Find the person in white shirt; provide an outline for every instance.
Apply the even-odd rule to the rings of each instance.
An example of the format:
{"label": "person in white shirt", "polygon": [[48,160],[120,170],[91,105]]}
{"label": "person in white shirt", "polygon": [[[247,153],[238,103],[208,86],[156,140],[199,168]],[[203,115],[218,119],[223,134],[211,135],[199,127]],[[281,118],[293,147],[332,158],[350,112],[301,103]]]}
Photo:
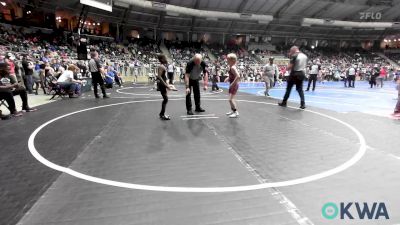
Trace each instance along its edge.
{"label": "person in white shirt", "polygon": [[312,64],[309,69],[310,70],[309,75],[308,82],[308,86],[306,90],[307,91],[311,90],[310,89],[311,83],[313,83],[313,86],[312,91],[316,91],[315,90],[318,74],[320,73],[321,67],[317,61],[315,59],[312,63]]}
{"label": "person in white shirt", "polygon": [[80,71],[78,70],[80,69],[76,66],[72,64],[68,66],[67,70],[64,71],[60,76],[57,81],[57,82],[60,86],[62,88],[65,90],[67,90],[70,98],[76,98],[79,94],[80,90],[80,86],[82,82],[82,81],[74,79],[74,72]]}
{"label": "person in white shirt", "polygon": [[174,73],[175,67],[173,63],[172,63],[168,65],[167,71],[168,81],[169,79],[169,84],[173,85],[174,77]]}
{"label": "person in white shirt", "polygon": [[182,75],[180,66],[177,66],[176,69],[176,73],[178,78],[179,76],[180,81],[181,83],[183,79],[182,79],[181,75]]}
{"label": "person in white shirt", "polygon": [[350,65],[352,66],[348,69],[348,81],[349,85],[348,87],[350,88],[354,88],[355,86],[355,80],[356,74],[356,70],[354,65]]}

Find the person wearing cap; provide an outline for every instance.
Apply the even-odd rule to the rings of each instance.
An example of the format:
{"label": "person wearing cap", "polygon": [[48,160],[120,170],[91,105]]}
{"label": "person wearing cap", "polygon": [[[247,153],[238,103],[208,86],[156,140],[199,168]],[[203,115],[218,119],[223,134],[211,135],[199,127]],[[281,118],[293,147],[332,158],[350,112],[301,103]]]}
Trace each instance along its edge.
{"label": "person wearing cap", "polygon": [[303,82],[305,78],[305,75],[308,57],[303,53],[301,52],[297,46],[292,46],[289,52],[290,62],[288,66],[287,70],[291,72],[288,78],[286,92],[285,94],[282,102],[278,103],[279,106],[286,107],[287,105],[287,101],[290,97],[290,93],[294,85],[296,85],[296,90],[298,91],[301,101],[300,109],[304,109],[306,108],[305,103],[305,99],[303,89]]}
{"label": "person wearing cap", "polygon": [[201,74],[203,73],[204,81],[204,90],[207,90],[208,76],[207,67],[206,63],[202,59],[202,55],[196,53],[194,57],[191,61],[189,61],[186,67],[185,77],[186,93],[186,107],[188,115],[193,115],[191,98],[191,94],[192,90],[193,90],[196,109],[194,110],[197,112],[206,112],[201,106],[200,97],[200,86],[199,82],[201,78]]}
{"label": "person wearing cap", "polygon": [[269,58],[269,62],[266,66],[265,64],[263,75],[263,80],[265,84],[265,88],[264,95],[266,96],[270,96],[269,94],[269,90],[273,87],[275,83],[275,79],[279,76],[279,69],[277,65],[273,63],[274,59],[275,58],[271,57]]}
{"label": "person wearing cap", "polygon": [[312,91],[315,91],[316,84],[318,75],[321,69],[321,67],[319,63],[315,60],[314,60],[309,68],[310,72],[309,71],[308,86],[306,90],[307,91],[311,90],[310,89],[311,83],[313,83],[313,86]]}

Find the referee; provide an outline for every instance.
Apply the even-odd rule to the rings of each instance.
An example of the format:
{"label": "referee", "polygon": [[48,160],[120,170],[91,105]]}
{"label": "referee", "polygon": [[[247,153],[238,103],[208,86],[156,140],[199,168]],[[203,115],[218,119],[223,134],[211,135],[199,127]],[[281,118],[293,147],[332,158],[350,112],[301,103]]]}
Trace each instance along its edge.
{"label": "referee", "polygon": [[91,52],[91,59],[89,62],[89,71],[91,72],[92,80],[92,86],[93,84],[95,98],[100,98],[98,94],[98,89],[97,85],[101,85],[100,86],[103,96],[103,98],[109,98],[106,94],[104,82],[102,75],[102,73],[104,73],[102,66],[101,66],[98,53],[96,51],[92,51],[94,52]]}
{"label": "referee", "polygon": [[287,100],[289,99],[290,93],[294,85],[296,85],[296,89],[298,92],[301,100],[301,104],[300,109],[305,109],[306,108],[305,103],[305,99],[303,89],[303,82],[305,79],[305,73],[308,59],[306,55],[301,52],[297,46],[293,46],[290,50],[289,55],[290,59],[290,63],[287,69],[290,73],[287,83],[286,93],[285,94],[282,102],[279,103],[279,106],[286,107],[287,105]]}
{"label": "referee", "polygon": [[193,90],[196,109],[195,107],[195,112],[206,112],[202,107],[201,109],[200,96],[200,87],[199,80],[201,80],[201,73],[203,73],[204,79],[204,90],[207,90],[208,78],[208,73],[206,69],[207,67],[206,63],[202,59],[202,55],[198,54],[195,54],[194,58],[188,62],[186,69],[185,75],[186,95],[186,107],[188,115],[193,115],[191,97],[192,88]]}

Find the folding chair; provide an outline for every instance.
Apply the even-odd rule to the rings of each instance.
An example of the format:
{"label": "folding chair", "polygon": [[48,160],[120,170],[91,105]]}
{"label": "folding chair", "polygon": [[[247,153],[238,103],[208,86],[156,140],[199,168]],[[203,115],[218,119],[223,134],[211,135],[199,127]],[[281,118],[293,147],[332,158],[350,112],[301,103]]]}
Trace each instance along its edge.
{"label": "folding chair", "polygon": [[53,81],[54,82],[48,83],[49,87],[49,94],[52,94],[52,97],[49,99],[52,100],[56,97],[60,97],[63,98],[67,95],[68,95],[67,91],[64,90],[58,83]]}
{"label": "folding chair", "polygon": [[[0,108],[0,119],[3,120],[8,119],[9,117],[9,115],[6,115],[8,116],[2,114],[2,110]],[[1,99],[3,100],[0,100],[0,107],[4,105],[4,106],[8,108],[8,106],[5,99]]]}
{"label": "folding chair", "polygon": [[3,100],[0,100],[0,107],[3,105],[8,108],[8,106],[5,99],[1,99]]}

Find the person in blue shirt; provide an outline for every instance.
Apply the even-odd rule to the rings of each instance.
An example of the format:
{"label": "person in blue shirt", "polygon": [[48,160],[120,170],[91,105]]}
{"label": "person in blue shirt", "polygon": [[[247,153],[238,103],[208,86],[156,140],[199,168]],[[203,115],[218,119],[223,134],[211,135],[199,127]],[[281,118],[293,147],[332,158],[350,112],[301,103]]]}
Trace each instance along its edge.
{"label": "person in blue shirt", "polygon": [[110,66],[108,67],[107,68],[107,73],[105,77],[106,88],[113,88],[113,84],[115,79],[115,75],[116,75],[112,67]]}
{"label": "person in blue shirt", "polygon": [[113,72],[114,73],[114,77],[113,75],[115,83],[120,87],[122,87],[122,80],[119,75],[120,75],[120,74],[116,68],[115,66],[110,66],[112,65],[108,66],[109,70]]}

